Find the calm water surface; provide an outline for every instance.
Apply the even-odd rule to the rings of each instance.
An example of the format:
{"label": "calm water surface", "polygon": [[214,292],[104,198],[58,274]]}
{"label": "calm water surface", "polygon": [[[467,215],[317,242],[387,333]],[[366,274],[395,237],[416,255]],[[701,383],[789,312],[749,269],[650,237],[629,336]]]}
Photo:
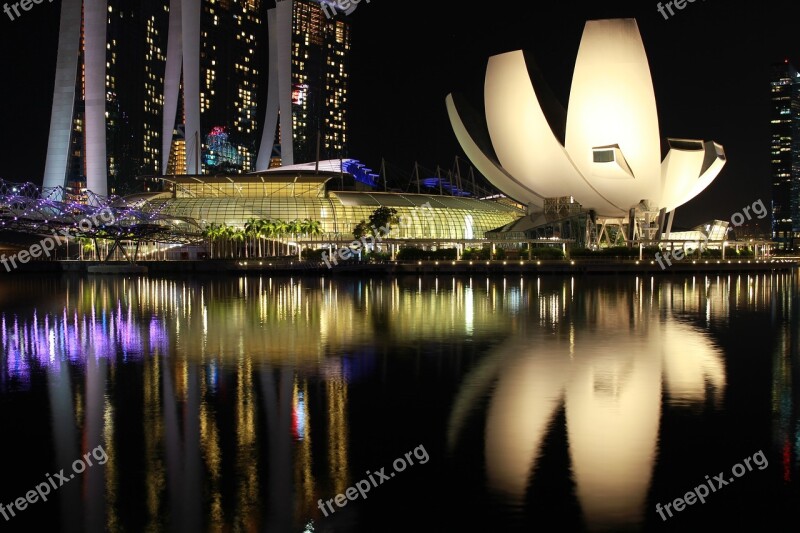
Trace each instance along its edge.
{"label": "calm water surface", "polygon": [[[26,506],[0,522],[3,531],[182,531],[357,532],[661,531],[796,530],[800,521],[800,318],[800,283],[796,274],[736,276],[612,277],[331,279],[262,277],[206,279],[4,277],[0,283],[0,416],[3,461],[0,503]],[[704,500],[677,511],[674,500],[708,482],[715,488]],[[46,501],[28,492],[50,482]],[[655,509],[673,502],[672,517]],[[723,472],[727,486],[708,481]]]}

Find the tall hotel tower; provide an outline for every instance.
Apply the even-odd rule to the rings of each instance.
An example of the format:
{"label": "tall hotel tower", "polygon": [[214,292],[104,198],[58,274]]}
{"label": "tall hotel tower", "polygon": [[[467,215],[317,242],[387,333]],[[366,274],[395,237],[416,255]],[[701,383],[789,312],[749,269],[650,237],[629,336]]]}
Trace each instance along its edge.
{"label": "tall hotel tower", "polygon": [[328,20],[319,2],[309,0],[277,1],[277,7],[268,11],[270,67],[266,117],[256,168],[259,172],[277,164],[288,165],[326,159],[347,157],[347,90],[349,78],[350,27],[340,19]]}
{"label": "tall hotel tower", "polygon": [[771,85],[771,147],[772,209],[772,236],[781,249],[792,249],[794,245],[794,236],[800,232],[800,76],[795,68],[787,61],[773,65]]}
{"label": "tall hotel tower", "polygon": [[146,175],[250,172],[295,163],[346,156],[350,29],[341,16],[328,20],[317,0],[279,0],[271,9],[261,0],[63,0],[62,5],[54,96],[43,186],[63,186],[78,199],[88,190],[101,195],[139,191],[145,186],[135,178]]}

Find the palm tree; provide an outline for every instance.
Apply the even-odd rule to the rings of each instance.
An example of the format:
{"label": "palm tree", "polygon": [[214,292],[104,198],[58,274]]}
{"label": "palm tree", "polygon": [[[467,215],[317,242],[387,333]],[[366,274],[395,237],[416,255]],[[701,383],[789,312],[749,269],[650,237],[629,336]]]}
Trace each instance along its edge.
{"label": "palm tree", "polygon": [[202,232],[203,238],[209,243],[209,247],[211,255],[212,260],[214,256],[214,242],[218,237],[218,227],[215,223],[211,223],[204,228]]}
{"label": "palm tree", "polygon": [[320,236],[323,232],[321,222],[317,220],[313,220],[305,219],[304,221],[306,225],[305,232],[312,237]]}
{"label": "palm tree", "polygon": [[[274,244],[271,239],[275,234],[275,230],[274,223],[270,220],[265,219],[260,221],[260,237],[261,237],[270,241],[269,244],[274,250]],[[269,254],[274,255],[270,250]]]}
{"label": "palm tree", "polygon": [[254,228],[254,238],[257,245],[257,253],[258,257],[262,257],[265,255],[262,251],[262,242],[264,234],[264,226],[266,222],[264,219],[259,219],[255,221]]}
{"label": "palm tree", "polygon": [[[300,235],[303,233],[304,227],[302,221],[295,219],[287,223],[287,230],[291,236],[291,239],[295,242],[298,249],[300,248],[299,239]],[[288,242],[287,243],[287,254],[289,253]]]}
{"label": "palm tree", "polygon": [[226,254],[231,258],[234,257],[233,236],[236,231],[236,229],[223,223],[223,237],[227,246]]}
{"label": "palm tree", "polygon": [[287,233],[288,229],[288,225],[286,221],[278,220],[273,222],[274,226],[275,234],[279,240]]}
{"label": "palm tree", "polygon": [[230,228],[223,222],[218,229],[218,238],[220,241],[220,250],[219,257],[228,257],[228,246],[229,232]]}
{"label": "palm tree", "polygon": [[[244,229],[245,235],[248,239],[250,239],[253,245],[253,253],[256,254],[257,252],[256,247],[256,243],[259,232],[259,227],[260,221],[254,218],[250,218],[245,225]],[[247,248],[245,248],[245,254],[247,257]]]}
{"label": "palm tree", "polygon": [[223,253],[219,246],[220,242],[224,237],[224,230],[222,225],[213,222],[212,227],[210,232],[212,241],[212,251],[215,246],[217,247],[217,254],[220,258],[223,254]]}
{"label": "palm tree", "polygon": [[86,237],[77,237],[76,239],[79,246],[79,257],[81,261],[85,261],[85,252],[89,251],[90,253],[93,249],[92,240]]}
{"label": "palm tree", "polygon": [[[241,247],[236,243],[240,243],[245,242],[246,236],[246,231],[240,228],[230,228],[231,230],[230,236],[231,240],[235,247],[233,256],[236,257],[241,255]],[[245,244],[245,257],[247,257],[246,248]]]}

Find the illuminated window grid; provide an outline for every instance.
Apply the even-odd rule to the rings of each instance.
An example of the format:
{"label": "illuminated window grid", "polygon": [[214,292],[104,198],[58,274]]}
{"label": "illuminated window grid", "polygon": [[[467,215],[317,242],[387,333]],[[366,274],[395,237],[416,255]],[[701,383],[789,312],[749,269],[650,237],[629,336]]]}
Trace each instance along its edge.
{"label": "illuminated window grid", "polygon": [[[242,228],[251,218],[289,221],[307,219],[320,221],[323,229],[323,238],[342,240],[352,239],[352,231],[361,220],[368,220],[378,205],[345,206],[335,198],[291,197],[274,197],[270,198],[178,198],[167,201],[164,212],[176,216],[185,216],[211,223],[222,224]],[[390,236],[396,238],[457,240],[466,238],[465,224],[469,217],[472,221],[472,235],[479,238],[486,232],[507,224],[519,218],[519,212],[501,205],[462,200],[463,208],[435,207],[430,210],[416,209],[412,206],[396,206],[399,215],[408,217],[408,224],[401,228],[397,227]],[[421,194],[419,199],[428,200],[429,198]]]}

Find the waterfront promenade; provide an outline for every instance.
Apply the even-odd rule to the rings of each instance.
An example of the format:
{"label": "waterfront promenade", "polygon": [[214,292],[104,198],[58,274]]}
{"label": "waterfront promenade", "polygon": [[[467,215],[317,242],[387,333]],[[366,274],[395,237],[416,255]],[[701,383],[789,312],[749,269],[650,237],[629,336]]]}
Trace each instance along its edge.
{"label": "waterfront promenade", "polygon": [[[666,274],[789,271],[797,268],[800,258],[775,258],[761,259],[707,259],[676,262],[663,270],[655,260],[580,259],[566,260],[469,260],[354,262],[344,262],[330,268],[320,261],[242,259],[208,260],[143,261],[136,264],[147,267],[148,274],[219,274],[274,273],[328,275],[396,275],[419,274],[623,274]],[[60,272],[80,274],[87,273],[89,267],[98,265],[123,266],[129,264],[122,262],[105,263],[82,261],[47,261],[28,263],[16,272]]]}

